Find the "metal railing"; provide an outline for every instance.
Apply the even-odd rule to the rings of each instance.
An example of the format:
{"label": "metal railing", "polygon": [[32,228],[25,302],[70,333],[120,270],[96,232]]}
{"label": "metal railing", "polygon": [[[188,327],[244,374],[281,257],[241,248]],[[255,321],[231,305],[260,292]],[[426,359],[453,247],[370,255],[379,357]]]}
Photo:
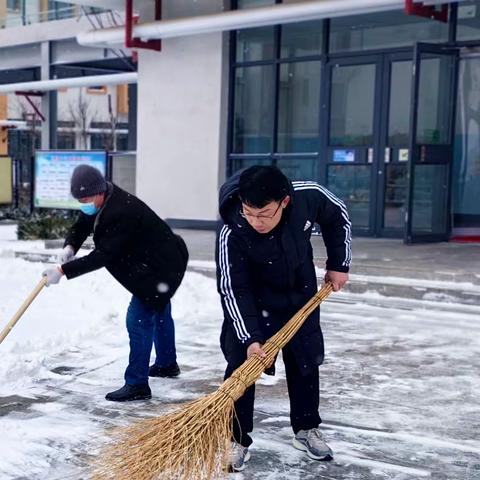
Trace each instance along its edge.
{"label": "metal railing", "polygon": [[57,5],[53,8],[46,10],[39,9],[39,2],[30,2],[23,0],[20,7],[15,9],[11,8],[7,8],[6,15],[0,16],[0,28],[5,28],[29,25],[39,23],[65,19],[72,18],[83,15],[85,13],[102,13],[104,9],[89,7],[86,8],[87,12],[83,11],[78,5],[67,5],[60,1],[64,5]]}

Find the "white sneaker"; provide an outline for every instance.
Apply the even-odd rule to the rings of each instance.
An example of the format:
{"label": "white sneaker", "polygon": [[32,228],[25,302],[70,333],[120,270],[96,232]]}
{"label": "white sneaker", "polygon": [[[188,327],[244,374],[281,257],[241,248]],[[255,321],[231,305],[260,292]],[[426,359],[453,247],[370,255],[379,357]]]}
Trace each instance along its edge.
{"label": "white sneaker", "polygon": [[309,457],[315,460],[329,460],[333,459],[333,452],[331,449],[323,439],[321,432],[319,428],[315,428],[308,430],[300,430],[295,436],[293,440],[293,446],[298,449],[306,452]]}
{"label": "white sneaker", "polygon": [[229,457],[229,470],[235,472],[243,471],[246,467],[245,463],[250,459],[250,455],[248,447],[244,447],[236,442],[232,440],[232,445]]}

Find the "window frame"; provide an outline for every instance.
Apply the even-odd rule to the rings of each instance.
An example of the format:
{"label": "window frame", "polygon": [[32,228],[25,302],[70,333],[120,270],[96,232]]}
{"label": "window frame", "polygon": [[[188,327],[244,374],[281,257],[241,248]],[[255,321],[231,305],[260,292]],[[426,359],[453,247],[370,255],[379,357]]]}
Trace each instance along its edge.
{"label": "window frame", "polygon": [[[323,79],[327,60],[328,42],[328,19],[322,21],[322,37],[321,52],[316,55],[309,55],[294,57],[281,57],[281,41],[282,25],[274,25],[274,53],[272,59],[254,61],[238,62],[236,58],[237,47],[236,36],[236,31],[230,31],[229,72],[229,97],[228,101],[229,109],[227,133],[227,176],[231,176],[235,171],[235,163],[243,160],[248,161],[257,159],[262,161],[269,160],[271,165],[276,165],[279,160],[290,159],[320,162],[321,153],[322,124],[325,120],[325,113],[321,106],[325,93],[325,83]],[[278,152],[278,134],[280,97],[279,93],[281,64],[307,62],[309,61],[320,62],[320,75],[318,115],[318,146],[316,152]],[[270,133],[271,149],[270,153],[234,153],[234,143],[235,94],[235,87],[236,69],[255,66],[267,66],[272,64],[274,68],[273,91],[273,119]],[[322,169],[316,164],[314,168],[318,173],[319,178],[323,177]],[[232,0],[232,10],[236,10],[238,4],[237,0]],[[281,4],[283,0],[275,0],[275,4]]]}

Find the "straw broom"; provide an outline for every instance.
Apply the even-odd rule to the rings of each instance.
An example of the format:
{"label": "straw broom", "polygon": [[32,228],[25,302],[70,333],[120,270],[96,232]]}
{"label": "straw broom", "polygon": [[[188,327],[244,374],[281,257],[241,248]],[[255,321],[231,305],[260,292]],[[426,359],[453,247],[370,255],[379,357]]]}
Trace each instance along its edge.
{"label": "straw broom", "polygon": [[264,359],[254,356],[244,362],[215,392],[188,403],[176,410],[163,416],[140,421],[128,427],[120,429],[114,434],[112,442],[101,451],[99,457],[95,460],[93,478],[99,480],[209,480],[221,477],[225,472],[231,448],[232,424],[234,413],[234,402],[242,396],[247,388],[256,382],[266,368],[271,364],[278,353],[296,333],[307,318],[332,291],[332,286],[329,282],[269,340],[262,347],[266,354]]}

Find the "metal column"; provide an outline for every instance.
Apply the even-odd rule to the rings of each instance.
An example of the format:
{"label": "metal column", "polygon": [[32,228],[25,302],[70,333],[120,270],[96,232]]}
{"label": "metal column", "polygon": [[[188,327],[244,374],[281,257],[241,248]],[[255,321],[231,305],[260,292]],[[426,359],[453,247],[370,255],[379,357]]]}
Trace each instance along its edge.
{"label": "metal column", "polygon": [[[46,120],[42,123],[41,144],[41,149],[55,149],[57,146],[57,91],[52,91],[44,92],[41,104],[41,110]],[[50,80],[52,76],[52,70],[51,63],[52,51],[51,53],[52,46],[51,42],[47,41],[41,43],[41,80]]]}
{"label": "metal column", "polygon": [[137,84],[129,84],[128,87],[128,150],[132,151],[136,151],[137,147]]}

